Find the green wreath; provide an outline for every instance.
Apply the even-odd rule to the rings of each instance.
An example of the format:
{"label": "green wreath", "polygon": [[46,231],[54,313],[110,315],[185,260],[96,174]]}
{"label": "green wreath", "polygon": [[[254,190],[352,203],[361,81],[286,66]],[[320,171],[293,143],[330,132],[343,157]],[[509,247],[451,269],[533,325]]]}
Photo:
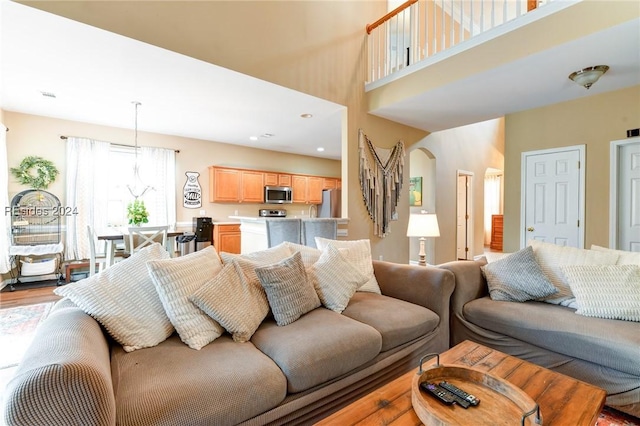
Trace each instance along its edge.
{"label": "green wreath", "polygon": [[[39,189],[44,190],[55,180],[59,172],[53,163],[50,161],[37,156],[26,156],[17,168],[10,168],[11,172],[18,180],[20,184],[29,186],[34,189]],[[31,174],[31,169],[35,168],[36,175],[35,176]]]}

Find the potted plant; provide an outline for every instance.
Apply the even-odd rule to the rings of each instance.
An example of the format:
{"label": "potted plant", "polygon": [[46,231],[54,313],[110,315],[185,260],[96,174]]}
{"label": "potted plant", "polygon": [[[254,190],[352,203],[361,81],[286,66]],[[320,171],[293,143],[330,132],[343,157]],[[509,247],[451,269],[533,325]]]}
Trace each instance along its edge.
{"label": "potted plant", "polygon": [[127,213],[128,223],[135,226],[139,226],[143,223],[148,223],[148,213],[145,206],[144,201],[136,199],[127,205]]}

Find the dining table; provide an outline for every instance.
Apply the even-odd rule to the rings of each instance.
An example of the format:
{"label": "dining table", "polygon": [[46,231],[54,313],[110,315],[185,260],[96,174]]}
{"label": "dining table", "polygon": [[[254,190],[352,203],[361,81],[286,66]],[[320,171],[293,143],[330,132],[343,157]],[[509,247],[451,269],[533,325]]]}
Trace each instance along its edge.
{"label": "dining table", "polygon": [[[107,266],[112,266],[114,262],[117,243],[121,243],[124,244],[124,240],[128,235],[127,227],[107,227],[96,231],[97,239],[106,242],[106,262]],[[169,228],[167,232],[166,248],[171,257],[175,257],[176,249],[176,237],[186,234],[185,231],[178,230],[174,228]]]}

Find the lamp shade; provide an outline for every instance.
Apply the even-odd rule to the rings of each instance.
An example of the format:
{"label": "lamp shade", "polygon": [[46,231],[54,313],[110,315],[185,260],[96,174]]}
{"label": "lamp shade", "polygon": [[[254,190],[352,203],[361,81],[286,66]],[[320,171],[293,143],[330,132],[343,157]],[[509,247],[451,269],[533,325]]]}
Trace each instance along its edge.
{"label": "lamp shade", "polygon": [[438,237],[440,236],[437,218],[436,214],[410,214],[407,232],[407,237]]}

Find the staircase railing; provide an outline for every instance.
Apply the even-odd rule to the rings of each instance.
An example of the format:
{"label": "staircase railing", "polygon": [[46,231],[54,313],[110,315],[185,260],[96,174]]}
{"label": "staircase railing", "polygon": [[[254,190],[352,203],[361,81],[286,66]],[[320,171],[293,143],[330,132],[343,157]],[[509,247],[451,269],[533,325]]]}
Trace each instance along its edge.
{"label": "staircase railing", "polygon": [[375,22],[367,25],[369,66],[368,71],[368,84],[381,79],[494,28],[519,17],[554,0],[409,0]]}

